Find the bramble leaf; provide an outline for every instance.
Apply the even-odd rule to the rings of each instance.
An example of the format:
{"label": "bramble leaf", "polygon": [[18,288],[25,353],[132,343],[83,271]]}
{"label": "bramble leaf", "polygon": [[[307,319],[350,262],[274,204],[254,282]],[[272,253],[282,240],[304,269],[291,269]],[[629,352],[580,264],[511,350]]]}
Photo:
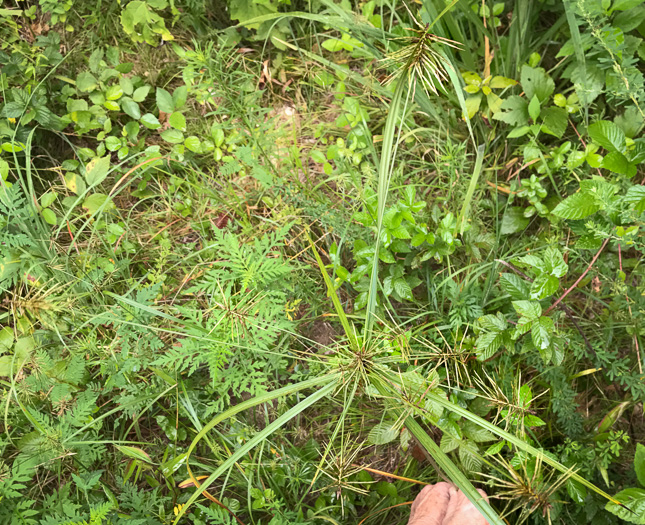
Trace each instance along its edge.
{"label": "bramble leaf", "polygon": [[559,203],[552,212],[555,216],[566,219],[573,220],[577,220],[585,218],[595,213],[601,209],[594,196],[583,192],[578,192],[568,197]]}
{"label": "bramble leaf", "polygon": [[588,127],[588,133],[592,140],[610,152],[626,153],[626,146],[625,135],[622,129],[612,122],[608,121],[599,121],[592,124]]}
{"label": "bramble leaf", "polygon": [[515,300],[522,300],[527,298],[529,294],[529,287],[528,283],[518,276],[518,275],[507,273],[500,276],[500,285],[503,291],[509,295]]}
{"label": "bramble leaf", "polygon": [[392,442],[398,437],[399,433],[398,429],[394,425],[393,423],[387,423],[383,422],[375,425],[370,431],[368,435],[368,441],[375,445],[383,445]]}

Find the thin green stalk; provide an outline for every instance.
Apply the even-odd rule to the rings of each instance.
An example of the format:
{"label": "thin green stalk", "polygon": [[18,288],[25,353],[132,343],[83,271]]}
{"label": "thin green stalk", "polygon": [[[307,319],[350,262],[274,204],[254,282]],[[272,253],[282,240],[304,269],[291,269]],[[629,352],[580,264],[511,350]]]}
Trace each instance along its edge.
{"label": "thin green stalk", "polygon": [[[409,95],[410,88],[407,77],[404,75],[399,79],[393,96],[390,105],[383,133],[383,143],[378,173],[378,185],[377,196],[378,200],[377,213],[377,228],[370,283],[366,308],[365,335],[370,336],[373,325],[378,288],[379,251],[384,213],[393,167],[393,162],[397,150],[394,140],[396,126],[401,110],[400,104],[404,90],[407,86]],[[405,115],[405,110],[401,116]]]}
{"label": "thin green stalk", "polygon": [[505,525],[504,522],[486,500],[480,495],[472,484],[453,462],[440,448],[418,423],[415,420],[411,415],[405,419],[405,426],[414,436],[427,451],[450,479],[466,496],[480,513],[484,516],[490,525]]}
{"label": "thin green stalk", "polygon": [[465,223],[473,197],[482,169],[484,150],[484,144],[480,144],[477,150],[476,160],[474,169],[461,211],[458,218],[457,224],[459,229],[459,233],[463,235],[465,228]]}

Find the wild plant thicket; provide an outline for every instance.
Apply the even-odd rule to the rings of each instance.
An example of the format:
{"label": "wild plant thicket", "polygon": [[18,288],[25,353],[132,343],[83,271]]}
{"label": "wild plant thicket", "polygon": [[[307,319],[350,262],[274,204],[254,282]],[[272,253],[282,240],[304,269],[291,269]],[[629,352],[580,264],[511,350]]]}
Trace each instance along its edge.
{"label": "wild plant thicket", "polygon": [[[419,484],[449,479],[466,493],[491,523],[645,523],[644,373],[645,355],[644,211],[645,3],[641,0],[398,1],[394,0],[125,0],[121,1],[21,0],[0,6],[0,501],[0,524],[383,524],[404,522]],[[487,490],[491,505],[477,498],[476,486]]]}

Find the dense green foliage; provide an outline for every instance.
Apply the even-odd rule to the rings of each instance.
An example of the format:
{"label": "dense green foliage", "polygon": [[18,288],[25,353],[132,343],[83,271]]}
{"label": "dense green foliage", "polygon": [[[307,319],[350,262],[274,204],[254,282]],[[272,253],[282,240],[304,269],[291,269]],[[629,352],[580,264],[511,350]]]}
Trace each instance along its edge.
{"label": "dense green foliage", "polygon": [[[86,0],[23,0],[0,8],[0,524],[243,524],[404,523],[419,484],[449,479],[468,495],[492,523],[645,523],[645,347],[645,170],[645,1],[639,0],[392,1],[388,0],[129,0],[93,3]],[[479,498],[474,486],[486,489],[491,505]]]}

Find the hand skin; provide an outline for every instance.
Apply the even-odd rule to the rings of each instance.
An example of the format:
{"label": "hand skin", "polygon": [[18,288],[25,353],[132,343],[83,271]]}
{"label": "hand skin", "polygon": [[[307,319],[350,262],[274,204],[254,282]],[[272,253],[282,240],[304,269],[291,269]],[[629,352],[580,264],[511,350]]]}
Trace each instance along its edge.
{"label": "hand skin", "polygon": [[[419,493],[412,506],[410,519],[407,525],[489,525],[485,519],[463,493],[449,483],[441,482],[434,485],[428,485]],[[487,496],[484,491],[478,490],[479,494],[488,502]]]}

